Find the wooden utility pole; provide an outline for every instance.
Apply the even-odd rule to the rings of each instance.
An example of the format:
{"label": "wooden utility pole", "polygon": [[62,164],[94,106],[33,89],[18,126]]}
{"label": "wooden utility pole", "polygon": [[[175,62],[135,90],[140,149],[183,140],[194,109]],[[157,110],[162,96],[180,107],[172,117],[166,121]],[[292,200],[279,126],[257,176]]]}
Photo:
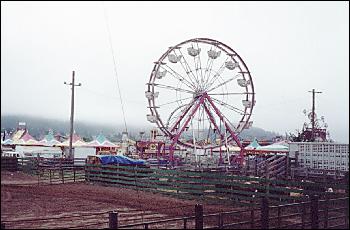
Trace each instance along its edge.
{"label": "wooden utility pole", "polygon": [[315,133],[314,135],[315,131],[315,93],[323,93],[321,92],[316,92],[314,88],[312,91],[308,91],[308,92],[312,92],[312,115],[311,119],[312,127],[312,134],[311,138],[313,142],[315,139]]}
{"label": "wooden utility pole", "polygon": [[74,113],[74,90],[75,86],[81,86],[81,83],[80,83],[76,85],[75,82],[75,71],[73,71],[72,74],[72,82],[68,84],[65,81],[64,84],[73,86],[71,88],[72,92],[71,97],[71,108],[70,125],[70,133],[69,150],[69,157],[70,159],[73,155],[72,150],[72,145],[73,131]]}

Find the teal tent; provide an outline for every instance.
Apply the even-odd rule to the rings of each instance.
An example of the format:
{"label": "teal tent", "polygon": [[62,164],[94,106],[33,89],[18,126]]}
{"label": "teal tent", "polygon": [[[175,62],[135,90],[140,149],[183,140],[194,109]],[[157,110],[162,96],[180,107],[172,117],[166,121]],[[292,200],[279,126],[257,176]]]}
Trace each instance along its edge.
{"label": "teal tent", "polygon": [[257,141],[256,137],[255,139],[254,137],[254,141],[249,144],[249,145],[244,148],[247,150],[254,150],[260,147],[261,147]]}

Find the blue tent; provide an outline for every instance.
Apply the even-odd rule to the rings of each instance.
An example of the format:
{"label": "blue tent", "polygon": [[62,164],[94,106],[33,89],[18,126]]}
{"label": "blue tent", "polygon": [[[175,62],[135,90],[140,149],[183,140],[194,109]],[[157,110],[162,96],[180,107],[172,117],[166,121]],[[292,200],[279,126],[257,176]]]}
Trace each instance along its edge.
{"label": "blue tent", "polygon": [[103,165],[110,164],[118,164],[135,165],[145,165],[146,161],[142,160],[136,160],[125,156],[119,155],[100,155],[96,156],[98,157]]}

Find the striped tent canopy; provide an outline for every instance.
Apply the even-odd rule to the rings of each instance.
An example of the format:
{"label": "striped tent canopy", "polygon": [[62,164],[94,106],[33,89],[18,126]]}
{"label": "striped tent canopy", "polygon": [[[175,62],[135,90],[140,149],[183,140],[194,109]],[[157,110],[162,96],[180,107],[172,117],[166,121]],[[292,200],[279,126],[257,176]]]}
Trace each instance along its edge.
{"label": "striped tent canopy", "polygon": [[53,132],[49,132],[41,141],[39,141],[40,143],[46,146],[52,146],[60,144],[62,142],[60,142],[54,138],[53,134],[51,133]]}
{"label": "striped tent canopy", "polygon": [[[83,147],[87,145],[88,144],[79,137],[81,136],[79,136],[75,133],[74,132],[72,139],[72,146],[75,147]],[[57,146],[68,147],[69,145],[70,139],[68,138],[67,140],[61,143],[54,145]]]}
{"label": "striped tent canopy", "polygon": [[23,136],[24,136],[26,130],[18,130],[13,134],[12,139],[14,141],[19,141],[22,137]]}
{"label": "striped tent canopy", "polygon": [[5,139],[7,140],[2,141],[4,140],[1,140],[1,144],[4,145],[9,145],[13,144],[13,140],[11,139]]}
{"label": "striped tent canopy", "polygon": [[26,132],[19,140],[15,140],[14,139],[13,144],[20,145],[43,145],[40,143],[32,137],[29,133],[30,132]]}
{"label": "striped tent canopy", "polygon": [[254,137],[254,141],[249,144],[249,145],[244,148],[247,150],[253,150],[257,149],[261,147],[257,141],[256,137],[255,139]]}
{"label": "striped tent canopy", "polygon": [[107,139],[106,138],[103,134],[100,133],[96,138],[96,139],[88,143],[87,146],[96,147],[117,147],[119,146],[113,143]]}

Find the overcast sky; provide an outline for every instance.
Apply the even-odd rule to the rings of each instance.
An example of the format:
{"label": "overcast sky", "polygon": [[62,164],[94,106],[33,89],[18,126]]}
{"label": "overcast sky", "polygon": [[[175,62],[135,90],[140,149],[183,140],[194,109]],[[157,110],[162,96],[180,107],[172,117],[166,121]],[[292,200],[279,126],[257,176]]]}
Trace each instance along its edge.
{"label": "overcast sky", "polygon": [[[72,71],[75,70],[77,83],[83,83],[76,90],[76,100],[75,115],[76,120],[116,124],[122,124],[123,120],[106,24],[108,22],[111,30],[112,44],[114,49],[121,92],[125,106],[126,120],[127,124],[140,125],[147,124],[146,115],[148,111],[145,95],[146,85],[155,61],[171,46],[191,38],[202,37],[215,39],[228,45],[240,55],[247,65],[252,75],[256,94],[256,105],[251,119],[255,126],[282,134],[300,129],[306,119],[302,109],[311,109],[311,93],[307,93],[314,88],[324,93],[316,95],[316,108],[319,116],[323,115],[328,124],[331,137],[336,141],[348,143],[349,135],[349,2],[104,2],[1,2],[1,114],[24,114],[68,120],[70,115],[70,88],[62,83],[71,80]],[[108,17],[107,21],[104,15],[104,8]]]}

